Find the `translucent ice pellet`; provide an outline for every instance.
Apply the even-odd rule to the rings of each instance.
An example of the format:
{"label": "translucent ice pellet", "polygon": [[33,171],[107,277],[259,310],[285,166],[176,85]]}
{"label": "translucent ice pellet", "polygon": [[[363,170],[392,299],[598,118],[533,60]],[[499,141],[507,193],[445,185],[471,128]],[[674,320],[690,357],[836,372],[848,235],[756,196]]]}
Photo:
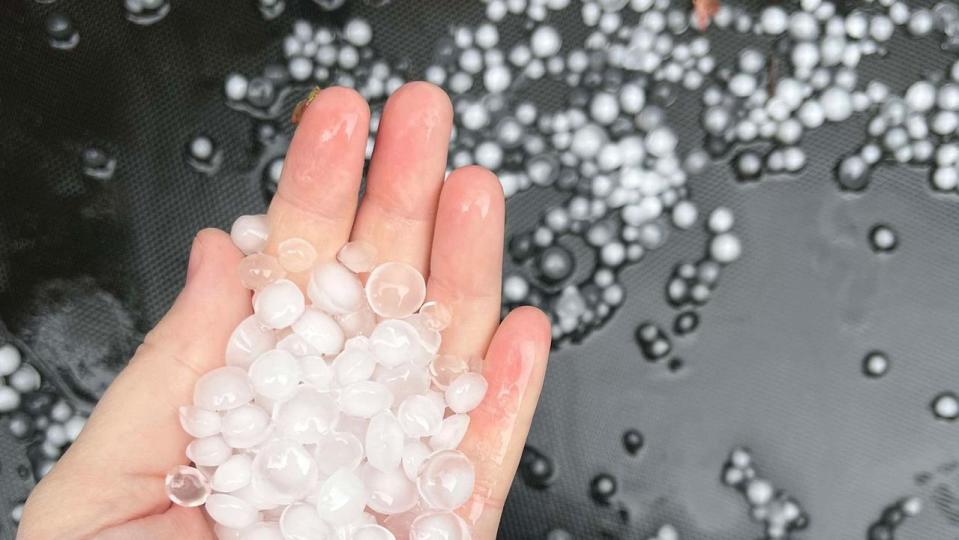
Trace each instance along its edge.
{"label": "translucent ice pellet", "polygon": [[429,457],[432,451],[427,445],[418,440],[414,440],[406,443],[403,449],[401,460],[402,467],[408,479],[415,481],[422,463]]}
{"label": "translucent ice pellet", "polygon": [[259,444],[269,435],[270,425],[270,415],[262,408],[253,404],[247,404],[226,412],[222,417],[221,435],[226,443],[233,448],[241,449],[250,448]]}
{"label": "translucent ice pellet", "polygon": [[206,466],[213,467],[218,466],[225,462],[232,454],[232,450],[220,435],[197,439],[191,442],[186,449],[186,456],[198,466]]}
{"label": "translucent ice pellet", "polygon": [[215,491],[225,493],[233,492],[242,488],[249,484],[252,472],[252,462],[253,458],[248,454],[235,454],[217,468],[212,477],[211,482],[211,486]]}
{"label": "translucent ice pellet", "polygon": [[324,391],[329,390],[334,377],[334,372],[330,366],[322,356],[314,355],[299,357],[300,376],[303,382],[307,383],[319,390]]}
{"label": "translucent ice pellet", "polygon": [[182,465],[177,465],[166,474],[164,486],[167,497],[175,504],[186,507],[196,507],[205,503],[211,492],[211,487],[205,475],[195,468]]}
{"label": "translucent ice pellet", "polygon": [[400,402],[411,395],[424,394],[430,387],[430,376],[425,368],[407,363],[394,368],[388,368],[381,365],[376,368],[372,379],[386,386],[393,396],[396,402]]}
{"label": "translucent ice pellet", "polygon": [[351,313],[334,315],[334,319],[339,323],[347,338],[354,337],[361,335],[367,336],[371,334],[376,325],[376,316],[366,303],[364,302],[358,311]]}
{"label": "translucent ice pellet", "polygon": [[414,520],[409,529],[409,540],[470,540],[471,536],[467,524],[458,516],[451,512],[429,512],[421,515]]}
{"label": "translucent ice pellet", "polygon": [[457,413],[466,413],[477,407],[485,396],[488,385],[486,380],[481,374],[469,372],[460,375],[451,382],[445,392],[445,399],[450,409]]}
{"label": "translucent ice pellet", "polygon": [[268,328],[259,323],[255,316],[251,315],[242,321],[234,330],[227,344],[225,359],[226,365],[239,367],[246,370],[256,357],[274,347],[277,342],[273,332]]}
{"label": "translucent ice pellet", "polygon": [[370,418],[391,406],[393,402],[393,397],[387,387],[374,381],[361,381],[350,385],[342,390],[339,397],[339,403],[341,411],[349,415],[365,418]]}
{"label": "translucent ice pellet", "polygon": [[315,306],[329,313],[338,314],[343,314],[355,312],[362,306],[364,298],[363,288],[358,278],[347,268],[335,262],[326,262],[316,266],[311,275],[307,293]]}
{"label": "translucent ice pellet", "polygon": [[240,535],[239,540],[284,540],[278,523],[271,521],[261,521],[243,530]]}
{"label": "translucent ice pellet", "polygon": [[452,313],[447,305],[441,302],[434,301],[424,303],[418,312],[424,316],[428,328],[435,331],[441,331],[448,327],[452,320]]}
{"label": "translucent ice pellet", "polygon": [[251,290],[258,291],[270,284],[282,279],[286,276],[286,272],[279,263],[275,257],[260,253],[255,253],[244,258],[239,264],[237,269],[238,275],[242,285],[246,288]]}
{"label": "translucent ice pellet", "polygon": [[396,540],[396,539],[392,532],[380,525],[374,524],[366,524],[355,529],[352,534],[352,540]]}
{"label": "translucent ice pellet", "polygon": [[429,370],[434,384],[442,390],[445,390],[454,379],[462,374],[467,373],[470,369],[469,360],[466,356],[449,354],[441,354],[432,359]]}
{"label": "translucent ice pellet", "polygon": [[206,502],[206,511],[214,521],[226,527],[233,529],[243,529],[253,524],[257,518],[257,512],[255,508],[244,500],[232,495],[216,493],[210,496]]}
{"label": "translucent ice pellet", "polygon": [[272,350],[260,355],[249,368],[249,379],[256,393],[272,400],[283,401],[293,396],[300,381],[299,364],[296,358],[288,352],[279,350]]}
{"label": "translucent ice pellet", "polygon": [[213,530],[214,534],[218,540],[240,540],[241,531],[240,530],[227,527],[219,523],[214,523]]}
{"label": "translucent ice pellet", "polygon": [[[372,353],[369,338],[362,335],[358,335],[346,340],[342,350],[333,361],[331,365],[341,385],[347,385],[357,381],[369,379],[378,363]],[[352,373],[356,371],[360,373]]]}
{"label": "translucent ice pellet", "polygon": [[371,510],[380,514],[387,515],[403,513],[411,509],[416,505],[418,497],[416,485],[408,479],[400,466],[383,471],[369,464],[365,464],[361,467],[360,476],[364,482],[369,495],[367,504]]}
{"label": "translucent ice pellet", "polygon": [[437,432],[442,422],[445,406],[438,405],[435,401],[424,395],[412,395],[403,400],[397,410],[397,418],[405,434],[412,438],[419,438],[433,435]]}
{"label": "translucent ice pellet", "polygon": [[367,298],[373,311],[382,317],[397,318],[404,318],[414,313],[421,305],[425,299],[426,289],[424,278],[415,268],[408,264],[399,262],[387,262],[374,268],[367,280],[365,288]]}
{"label": "translucent ice pellet", "polygon": [[386,471],[396,469],[400,463],[405,438],[403,430],[394,414],[390,411],[382,411],[371,418],[366,434],[364,447],[367,459],[370,465],[380,470]]}
{"label": "translucent ice pellet", "polygon": [[279,340],[276,344],[276,349],[283,350],[297,357],[316,355],[320,353],[302,336],[297,334],[292,333]]}
{"label": "translucent ice pellet", "polygon": [[468,429],[470,419],[468,415],[462,414],[454,414],[444,419],[437,433],[429,439],[430,446],[435,450],[446,450],[456,448],[462,440]]}
{"label": "translucent ice pellet", "polygon": [[334,399],[329,394],[307,386],[299,386],[296,391],[295,395],[277,407],[274,420],[278,435],[294,440],[303,444],[314,444],[320,440],[335,427],[338,415],[338,408]]}
{"label": "translucent ice pellet", "polygon": [[340,525],[349,523],[359,518],[362,514],[367,501],[367,492],[363,482],[354,472],[341,468],[322,483],[317,494],[317,510],[322,520],[334,525]]}
{"label": "translucent ice pellet", "polygon": [[294,503],[285,508],[279,520],[280,529],[286,540],[322,540],[330,537],[331,533],[330,527],[320,519],[315,506],[303,503]]}
{"label": "translucent ice pellet", "polygon": [[194,406],[181,406],[178,411],[180,423],[185,432],[196,438],[201,438],[215,435],[220,432],[221,420],[220,415],[216,412]]}
{"label": "translucent ice pellet", "polygon": [[301,238],[290,238],[281,242],[277,248],[277,258],[281,266],[287,271],[296,273],[306,271],[312,266],[316,259],[317,255],[316,249],[307,241]]}
{"label": "translucent ice pellet", "polygon": [[328,355],[338,353],[343,347],[345,337],[342,330],[335,320],[327,314],[314,308],[306,310],[292,326],[294,332],[302,337],[320,354]]}
{"label": "translucent ice pellet", "polygon": [[420,342],[417,330],[409,323],[402,320],[389,319],[381,322],[377,325],[370,337],[371,350],[381,364],[387,367],[396,367],[408,362],[422,363],[428,360],[428,354]]}
{"label": "translucent ice pellet", "polygon": [[431,328],[431,324],[426,315],[418,313],[404,319],[404,320],[412,325],[417,331],[418,339],[421,346],[428,354],[423,357],[422,362],[427,362],[427,357],[431,357],[437,353],[441,344],[442,338],[440,332]]}
{"label": "translucent ice pellet", "polygon": [[237,218],[234,222],[229,233],[235,246],[245,254],[248,255],[262,251],[266,245],[267,239],[269,232],[269,223],[266,215],[260,214],[256,215],[244,215]]}
{"label": "translucent ice pellet", "polygon": [[353,470],[359,465],[364,456],[364,448],[359,438],[351,432],[332,432],[323,435],[316,444],[316,456],[321,476],[328,476],[340,469]]}
{"label": "translucent ice pellet", "polygon": [[442,510],[453,510],[461,506],[468,500],[472,493],[475,479],[475,473],[472,463],[463,453],[456,450],[444,450],[431,455],[422,465],[417,481],[417,486],[423,502],[431,508]]}
{"label": "translucent ice pellet", "polygon": [[290,326],[304,313],[305,307],[303,294],[294,282],[284,279],[280,279],[264,287],[255,295],[253,306],[257,319],[263,324],[274,329],[280,329]]}
{"label": "translucent ice pellet", "polygon": [[291,503],[303,497],[316,487],[319,474],[317,464],[311,453],[298,443],[290,440],[276,439],[260,447],[253,462],[252,473],[252,485],[275,494],[277,502],[285,504]]}
{"label": "translucent ice pellet", "polygon": [[253,399],[253,389],[244,370],[236,367],[228,366],[212,370],[200,377],[194,388],[194,405],[201,408],[216,411],[227,410],[241,406]]}
{"label": "translucent ice pellet", "polygon": [[337,255],[337,260],[350,270],[356,273],[368,272],[374,268],[376,256],[376,248],[371,244],[364,241],[351,241],[344,245],[339,251]]}

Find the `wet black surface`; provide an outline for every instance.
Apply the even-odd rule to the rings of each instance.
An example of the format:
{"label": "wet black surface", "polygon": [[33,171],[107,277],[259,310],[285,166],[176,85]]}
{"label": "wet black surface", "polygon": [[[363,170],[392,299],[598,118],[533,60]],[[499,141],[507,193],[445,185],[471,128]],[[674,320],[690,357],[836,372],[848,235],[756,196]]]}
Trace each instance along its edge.
{"label": "wet black surface", "polygon": [[[730,152],[689,181],[701,217],[720,204],[734,209],[744,258],[725,269],[707,304],[696,309],[699,325],[685,336],[672,330],[679,310],[668,302],[664,291],[677,263],[700,259],[708,237],[700,224],[685,233],[672,229],[668,242],[619,274],[627,290],[625,303],[602,329],[554,352],[526,456],[506,506],[501,538],[541,538],[559,526],[580,538],[645,538],[670,522],[685,540],[737,540],[762,536],[761,526],[751,521],[742,495],[719,480],[731,448],[748,446],[765,479],[800,503],[810,523],[794,537],[820,540],[864,538],[887,509],[906,496],[921,496],[924,511],[897,524],[896,539],[950,539],[959,536],[959,424],[936,420],[928,406],[935,395],[958,389],[959,197],[930,192],[927,169],[882,165],[862,192],[841,192],[833,177],[836,162],[863,142],[864,115],[850,121],[817,129],[805,139],[809,162],[800,175],[743,183],[734,178]],[[228,72],[252,74],[280,58],[280,42],[296,16],[341,22],[354,12],[370,17],[374,30],[374,49],[413,58],[414,77],[452,21],[477,22],[483,6],[470,2],[444,4],[443,11],[401,0],[376,10],[354,2],[331,16],[307,2],[295,3],[274,21],[264,21],[253,3],[177,2],[162,22],[145,28],[126,21],[119,3],[60,0],[50,5],[17,0],[0,4],[0,202],[0,319],[52,390],[87,408],[169,304],[181,282],[193,232],[205,226],[227,227],[236,215],[264,210],[263,170],[278,151],[259,140],[251,117],[226,107],[222,87]],[[941,70],[956,57],[940,51],[934,39],[910,40],[897,35],[886,58],[863,61],[860,79],[877,78],[898,92],[924,73]],[[6,431],[0,428],[0,536],[13,536],[9,512],[33,485],[26,447]],[[529,232],[546,209],[568,195],[535,188],[509,199],[509,232]],[[685,93],[666,111],[684,152],[702,145],[697,96]],[[648,320],[670,335],[671,358],[683,358],[681,370],[646,360],[636,340],[637,327]],[[199,133],[210,135],[224,155],[221,170],[207,176],[188,166],[184,148]],[[51,13],[66,13],[82,37],[76,50],[58,52],[47,45],[46,28]],[[83,175],[83,150],[94,145],[117,163],[108,179]],[[876,223],[888,223],[899,236],[895,251],[877,254],[870,247],[869,232]],[[863,357],[875,349],[889,355],[891,370],[879,379],[864,376]],[[748,38],[710,32],[721,66]],[[551,18],[571,41],[583,38],[569,9]],[[572,244],[574,279],[593,265],[591,251]],[[561,102],[557,90],[545,83],[534,93],[547,105]],[[624,432],[641,431],[642,448],[632,456]]]}

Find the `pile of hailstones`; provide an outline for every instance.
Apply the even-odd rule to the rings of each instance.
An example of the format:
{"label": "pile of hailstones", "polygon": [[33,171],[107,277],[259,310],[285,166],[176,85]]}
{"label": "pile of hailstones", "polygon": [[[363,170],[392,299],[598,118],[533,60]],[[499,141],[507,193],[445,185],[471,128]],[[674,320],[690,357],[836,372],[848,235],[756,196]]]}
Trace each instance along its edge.
{"label": "pile of hailstones", "polygon": [[[366,242],[344,244],[335,261],[318,261],[316,251],[307,241],[294,237],[278,244],[275,257],[262,252],[269,232],[265,215],[239,217],[230,232],[234,242],[247,255],[238,268],[244,285],[253,291],[253,315],[238,324],[227,345],[224,365],[205,374],[196,383],[193,404],[179,409],[183,429],[194,438],[185,451],[196,467],[178,466],[166,477],[166,493],[175,504],[191,507],[204,505],[220,538],[389,540],[395,538],[456,540],[471,538],[468,524],[453,512],[469,500],[474,487],[474,466],[458,447],[469,425],[469,412],[481,403],[488,386],[474,359],[438,354],[442,330],[450,324],[452,314],[442,303],[424,302],[426,290],[423,276],[412,266],[395,261],[375,265],[376,253]],[[307,296],[286,274],[308,275]]]}

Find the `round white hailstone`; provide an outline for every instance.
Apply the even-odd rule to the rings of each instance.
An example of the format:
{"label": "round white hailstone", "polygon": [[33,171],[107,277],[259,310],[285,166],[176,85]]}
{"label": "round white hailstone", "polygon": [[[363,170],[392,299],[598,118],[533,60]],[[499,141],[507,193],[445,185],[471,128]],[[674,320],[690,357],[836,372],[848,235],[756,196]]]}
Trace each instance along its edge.
{"label": "round white hailstone", "polygon": [[506,300],[513,303],[520,303],[525,299],[529,291],[529,284],[524,278],[518,275],[509,275],[504,279],[503,286],[503,295]]}
{"label": "round white hailstone", "polygon": [[671,214],[673,224],[680,229],[688,229],[695,223],[698,217],[698,210],[695,204],[687,200],[681,200],[673,208]]}
{"label": "round white hailstone", "polygon": [[277,433],[281,436],[303,444],[316,444],[332,431],[338,419],[338,407],[336,402],[329,394],[304,385],[298,387],[292,397],[275,408],[274,420]]}
{"label": "round white hailstone", "polygon": [[473,465],[463,453],[455,450],[448,450],[438,452],[429,457],[423,464],[417,482],[417,486],[420,496],[427,507],[435,509],[451,511],[465,504],[472,493],[475,480],[475,473]]}
{"label": "round white hailstone", "polygon": [[803,102],[803,84],[797,80],[792,78],[784,78],[777,83],[775,96],[786,104],[790,110],[796,110]]}
{"label": "round white hailstone", "polygon": [[364,300],[364,289],[358,278],[346,267],[335,262],[325,262],[316,266],[313,271],[307,288],[308,296],[315,306],[330,314],[341,314],[357,312],[361,307]]}
{"label": "round white hailstone", "polygon": [[[426,540],[468,540],[470,536],[469,527],[458,515],[452,512],[428,512],[415,517],[410,526],[410,538]],[[596,4],[583,4],[587,6]]]}
{"label": "round white hailstone", "polygon": [[797,120],[790,118],[779,124],[776,133],[776,138],[781,142],[788,145],[798,143],[802,137],[803,131],[802,124]]}
{"label": "round white hailstone", "polygon": [[575,155],[582,159],[586,159],[595,157],[607,140],[607,134],[602,128],[594,124],[587,124],[576,130],[574,134],[570,149]]}
{"label": "round white hailstone", "polygon": [[936,157],[935,157],[937,165],[942,166],[948,166],[956,164],[959,160],[959,145],[947,143],[939,146],[936,151]]}
{"label": "round white hailstone", "polygon": [[475,36],[475,41],[476,45],[484,49],[492,49],[499,41],[499,35],[497,27],[495,25],[488,23],[483,23],[476,29]]}
{"label": "round white hailstone", "polygon": [[424,70],[425,80],[437,86],[442,85],[446,79],[446,71],[442,67],[435,65],[431,65]]}
{"label": "round white hailstone", "polygon": [[735,219],[733,213],[729,208],[723,207],[718,207],[713,210],[708,219],[707,227],[712,233],[717,234],[728,232],[734,224]]}
{"label": "round white hailstone", "polygon": [[235,246],[247,255],[254,253],[261,252],[266,245],[267,239],[269,232],[269,223],[266,215],[262,214],[256,215],[246,215],[238,217],[234,222],[230,230],[231,239]]}
{"label": "round white hailstone", "polygon": [[249,368],[249,380],[257,394],[272,400],[283,401],[293,396],[300,381],[299,364],[295,357],[286,351],[278,350],[273,350],[260,355]]}
{"label": "round white hailstone", "polygon": [[345,337],[342,329],[332,317],[317,309],[311,308],[303,313],[292,326],[293,332],[304,339],[319,354],[329,355],[338,353],[343,348]]}
{"label": "round white hailstone", "polygon": [[590,105],[590,115],[596,122],[602,125],[610,125],[615,121],[619,114],[619,103],[615,96],[609,93],[603,92],[599,92],[593,95]]}
{"label": "round white hailstone", "polygon": [[461,52],[459,59],[459,67],[466,73],[474,75],[480,73],[483,68],[483,55],[477,48],[468,48]]}
{"label": "round white hailstone", "polygon": [[425,444],[418,440],[412,440],[407,442],[403,449],[401,462],[404,472],[409,480],[415,481],[421,466],[424,461],[432,454],[432,450]]}
{"label": "round white hailstone", "polygon": [[419,362],[424,360],[425,349],[419,337],[419,333],[414,326],[403,320],[389,319],[383,321],[376,326],[369,338],[371,350],[378,362],[388,368],[397,367],[408,362]]}
{"label": "round white hailstone", "polygon": [[494,170],[499,168],[502,163],[503,155],[503,150],[497,143],[490,141],[485,141],[476,146],[475,151],[475,159],[476,163],[488,169]]}
{"label": "round white hailstone", "polygon": [[311,385],[318,390],[325,391],[329,390],[335,375],[329,364],[324,360],[322,356],[313,355],[302,356],[297,358],[300,370],[300,377],[302,381]]}
{"label": "round white hailstone", "polygon": [[178,411],[180,423],[185,432],[196,438],[203,438],[215,435],[220,432],[221,422],[221,416],[216,412],[204,409],[194,406],[181,406]]}
{"label": "round white hailstone", "polygon": [[222,411],[232,409],[247,403],[253,399],[254,392],[245,370],[230,365],[212,370],[199,378],[194,388],[194,406],[213,411]]}
{"label": "round white hailstone", "polygon": [[860,11],[853,11],[846,16],[845,21],[845,28],[847,35],[855,39],[861,39],[865,37],[868,30],[868,20],[864,13]]}
{"label": "round white hailstone", "polygon": [[20,404],[21,398],[20,392],[9,386],[0,386],[0,413],[5,413],[15,411]]}
{"label": "round white hailstone", "polygon": [[274,347],[276,342],[273,332],[259,323],[255,316],[249,316],[235,328],[228,342],[225,357],[226,365],[247,369],[256,357]]}
{"label": "round white hailstone", "polygon": [[792,37],[801,41],[807,41],[816,39],[819,34],[819,23],[812,14],[801,11],[797,11],[790,14],[789,28],[789,32]]}
{"label": "round white hailstone", "polygon": [[288,70],[293,80],[302,82],[305,81],[311,77],[313,73],[313,62],[308,58],[300,56],[289,59],[291,60],[288,63]]}
{"label": "round white hailstone", "polygon": [[295,322],[303,313],[305,309],[304,297],[298,286],[290,280],[280,279],[266,286],[255,295],[253,304],[254,312],[259,322],[270,328],[277,329],[286,328]]}
{"label": "round white hailstone", "polygon": [[821,96],[820,100],[825,118],[832,122],[838,122],[846,120],[850,117],[852,110],[851,96],[848,91],[838,87],[832,86],[824,91]]}
{"label": "round white hailstone", "polygon": [[[319,471],[322,476],[328,476],[341,469],[352,470],[358,466],[364,457],[364,450],[363,445],[357,436],[349,432],[335,432],[331,431],[322,436],[316,444],[316,454]],[[365,425],[363,435],[365,439]]]}
{"label": "round white hailstone", "polygon": [[881,15],[873,16],[870,22],[869,33],[874,40],[881,43],[889,40],[893,35],[895,28],[894,23],[887,17]]}
{"label": "round white hailstone", "polygon": [[934,17],[929,10],[920,8],[913,11],[907,25],[907,28],[910,33],[915,36],[923,36],[931,32],[934,27],[935,23]]}
{"label": "round white hailstone", "polygon": [[470,417],[465,414],[455,414],[445,418],[441,424],[439,431],[429,439],[429,444],[432,449],[437,450],[447,450],[456,448],[460,443],[465,435],[469,425]]}
{"label": "round white hailstone", "polygon": [[809,42],[802,42],[795,45],[791,52],[791,60],[796,69],[801,70],[810,70],[816,66],[820,59],[819,48],[815,43]]}
{"label": "round white hailstone", "polygon": [[619,91],[619,101],[623,112],[630,114],[635,114],[642,110],[645,103],[645,92],[643,88],[636,84],[624,84]]}
{"label": "round white hailstone", "polygon": [[613,242],[602,246],[600,253],[600,259],[603,264],[608,267],[617,267],[623,264],[626,255],[625,252],[625,248],[621,242]]}
{"label": "round white hailstone", "polygon": [[913,496],[908,498],[901,503],[901,508],[904,514],[908,516],[914,516],[918,515],[921,511],[922,507],[922,501],[917,497]]}
{"label": "round white hailstone", "polygon": [[0,347],[0,377],[5,377],[10,375],[17,371],[21,364],[22,359],[20,351],[11,343],[8,343]]}
{"label": "round white hailstone", "polygon": [[550,57],[558,53],[561,47],[562,43],[560,35],[553,26],[543,25],[537,28],[532,34],[530,41],[530,47],[534,55],[540,58]]}
{"label": "round white hailstone", "polygon": [[393,413],[387,410],[374,415],[371,419],[367,429],[364,446],[367,459],[370,465],[382,471],[388,471],[397,467],[400,463],[404,443],[405,435],[399,422]]}
{"label": "round white hailstone", "polygon": [[337,62],[343,69],[349,70],[355,68],[359,62],[359,53],[353,46],[345,46],[338,51]]}
{"label": "round white hailstone", "polygon": [[342,412],[348,415],[364,418],[371,418],[378,413],[389,408],[393,402],[393,396],[389,389],[383,384],[373,381],[360,381],[342,389],[339,396],[339,405]]}
{"label": "round white hailstone", "polygon": [[673,153],[677,145],[678,140],[675,134],[668,127],[660,126],[650,131],[646,136],[644,141],[647,151],[652,155],[658,157],[663,157]]}
{"label": "round white hailstone", "polygon": [[[368,493],[367,505],[373,511],[383,515],[394,515],[409,511],[417,504],[418,496],[416,484],[407,478],[402,468],[397,467],[381,470],[368,463],[360,467],[359,475],[363,480]],[[351,538],[359,540],[365,537],[355,532]],[[367,527],[378,527],[385,531],[380,525],[367,525]],[[388,539],[393,539],[393,535],[387,531]],[[370,539],[379,538],[385,538],[380,536],[369,536]]]}
{"label": "round white hailstone", "polygon": [[293,540],[305,540],[317,538],[328,538],[332,536],[332,530],[320,517],[314,505],[305,503],[294,503],[285,508],[279,519],[279,525],[283,538]]}
{"label": "round white hailstone", "polygon": [[844,52],[847,45],[844,36],[840,35],[830,35],[824,37],[820,45],[820,55],[821,61],[824,66],[836,66],[842,62]]}
{"label": "round white hailstone", "polygon": [[376,366],[376,359],[371,352],[368,339],[363,336],[358,336],[347,341],[344,348],[331,363],[337,382],[341,386],[347,386],[353,383],[370,379]]}
{"label": "round white hailstone", "polygon": [[959,400],[953,393],[943,393],[935,398],[932,406],[934,414],[941,419],[954,420],[959,417]]}
{"label": "round white hailstone", "polygon": [[768,6],[761,12],[759,23],[760,27],[765,34],[772,35],[779,35],[786,31],[788,24],[788,16],[784,9],[779,6]]}
{"label": "round white hailstone", "polygon": [[484,73],[484,84],[488,91],[492,93],[500,93],[508,89],[512,80],[512,75],[510,69],[505,65],[500,64],[487,67]]}
{"label": "round white hailstone", "polygon": [[906,104],[913,110],[920,112],[925,112],[931,109],[935,105],[936,99],[936,89],[934,85],[928,81],[921,80],[914,83],[908,88],[904,96]]}
{"label": "round white hailstone", "polygon": [[477,407],[482,401],[487,392],[488,384],[485,378],[480,373],[464,373],[453,380],[449,385],[445,392],[446,401],[450,409],[456,413],[466,413]]}
{"label": "round white hailstone", "polygon": [[406,435],[412,438],[420,438],[433,435],[439,428],[442,422],[445,405],[436,403],[433,399],[423,395],[412,395],[404,399],[397,411],[397,418],[399,423]]}
{"label": "round white hailstone", "polygon": [[933,185],[937,190],[944,191],[951,191],[956,189],[957,185],[959,185],[959,170],[952,166],[938,168],[933,171],[932,178]]}
{"label": "round white hailstone", "polygon": [[225,442],[223,438],[218,435],[194,440],[186,447],[186,456],[198,466],[206,466],[213,467],[218,466],[225,462],[232,454],[232,448]]}
{"label": "round white hailstone", "polygon": [[426,286],[423,276],[413,267],[408,264],[399,262],[389,262],[379,265],[370,273],[365,288],[367,299],[374,312],[382,317],[386,317],[398,319],[412,315],[423,303],[426,293]]}
{"label": "round white hailstone", "polygon": [[774,490],[771,483],[763,479],[754,479],[746,485],[746,496],[751,505],[756,506],[761,506],[766,504],[771,501],[774,494]]}
{"label": "round white hailstone", "polygon": [[246,96],[248,86],[248,82],[247,78],[240,74],[236,73],[232,73],[227,76],[225,84],[225,94],[228,99],[234,101],[242,101]]}
{"label": "round white hailstone", "polygon": [[355,18],[347,22],[344,28],[343,34],[346,40],[353,45],[358,47],[362,47],[367,45],[371,42],[373,33],[370,25],[366,20]]}
{"label": "round white hailstone", "polygon": [[740,241],[738,237],[730,233],[723,233],[716,236],[711,240],[709,248],[710,255],[713,259],[722,264],[728,264],[738,259],[741,255],[742,250]]}
{"label": "round white hailstone", "polygon": [[937,106],[942,109],[949,111],[955,111],[959,110],[959,85],[952,83],[946,83],[939,88],[936,100]]}
{"label": "round white hailstone", "polygon": [[259,447],[253,460],[251,486],[264,493],[268,493],[273,501],[283,504],[289,504],[309,494],[315,489],[319,475],[317,463],[311,454],[301,445],[292,441],[280,439],[274,439]]}
{"label": "round white hailstone", "polygon": [[783,149],[784,165],[785,170],[791,172],[797,172],[805,166],[806,162],[806,156],[804,151],[799,147],[792,146]]}
{"label": "round white hailstone", "polygon": [[737,73],[729,79],[729,91],[735,96],[742,98],[752,95],[756,91],[757,85],[757,81],[755,77],[746,73]]}
{"label": "round white hailstone", "polygon": [[219,524],[231,529],[244,529],[255,523],[258,517],[258,511],[249,503],[235,496],[221,493],[216,493],[209,496],[205,505],[205,509],[212,519]]}
{"label": "round white hailstone", "polygon": [[218,467],[214,473],[211,480],[211,486],[215,491],[223,493],[229,493],[242,488],[249,484],[252,474],[252,468],[253,458],[248,454],[240,453],[232,456],[225,462]]}

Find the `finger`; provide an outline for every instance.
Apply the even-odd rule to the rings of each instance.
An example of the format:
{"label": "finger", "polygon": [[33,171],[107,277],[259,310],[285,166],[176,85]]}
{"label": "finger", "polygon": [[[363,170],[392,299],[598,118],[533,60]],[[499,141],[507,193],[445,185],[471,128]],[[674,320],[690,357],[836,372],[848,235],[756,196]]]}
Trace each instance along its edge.
{"label": "finger", "polygon": [[499,320],[504,226],[504,199],[501,186],[495,175],[481,167],[471,166],[453,171],[444,185],[438,206],[431,258],[427,295],[427,299],[441,301],[452,311],[452,325],[443,331],[442,353],[480,356],[485,352]]}
{"label": "finger", "polygon": [[93,540],[135,540],[168,539],[215,540],[215,537],[209,523],[205,518],[202,510],[198,508],[187,508],[174,505],[161,514],[147,516],[105,530],[95,535]]}
{"label": "finger", "polygon": [[[169,504],[164,494],[162,478],[172,465],[187,462],[183,451],[191,438],[179,427],[178,406],[191,403],[195,381],[202,374],[222,364],[225,347],[233,328],[250,313],[249,293],[240,285],[236,267],[242,256],[222,231],[206,230],[198,234],[193,245],[185,287],[168,313],[147,336],[128,366],[120,373],[98,404],[78,439],[32,493],[25,508],[23,522],[42,531],[44,526],[58,526],[60,536],[39,534],[35,538],[62,537],[79,537],[126,520],[132,515],[144,515],[161,511]],[[44,508],[66,508],[62,519],[43,522]],[[94,493],[89,492],[89,485],[99,486]]]}
{"label": "finger", "polygon": [[312,244],[321,260],[333,258],[338,248],[349,238],[358,199],[359,186],[364,164],[369,124],[369,106],[354,90],[332,86],[318,93],[303,114],[286,156],[279,186],[268,211],[270,230],[267,251],[275,253],[279,243],[290,238],[303,238]]}
{"label": "finger", "polygon": [[425,274],[427,272],[437,203],[445,174],[447,154],[452,123],[452,107],[448,97],[441,89],[429,83],[415,82],[404,85],[391,96],[385,105],[367,178],[367,187],[354,225],[352,239],[368,241],[377,248],[377,261],[406,261]]}
{"label": "finger", "polygon": [[460,448],[473,461],[476,471],[476,482],[473,497],[459,512],[474,526],[474,538],[495,538],[505,500],[518,465],[543,383],[550,344],[550,325],[546,316],[536,308],[522,307],[511,312],[497,330],[489,348],[483,373],[490,385],[482,404],[470,413],[470,426]]}

